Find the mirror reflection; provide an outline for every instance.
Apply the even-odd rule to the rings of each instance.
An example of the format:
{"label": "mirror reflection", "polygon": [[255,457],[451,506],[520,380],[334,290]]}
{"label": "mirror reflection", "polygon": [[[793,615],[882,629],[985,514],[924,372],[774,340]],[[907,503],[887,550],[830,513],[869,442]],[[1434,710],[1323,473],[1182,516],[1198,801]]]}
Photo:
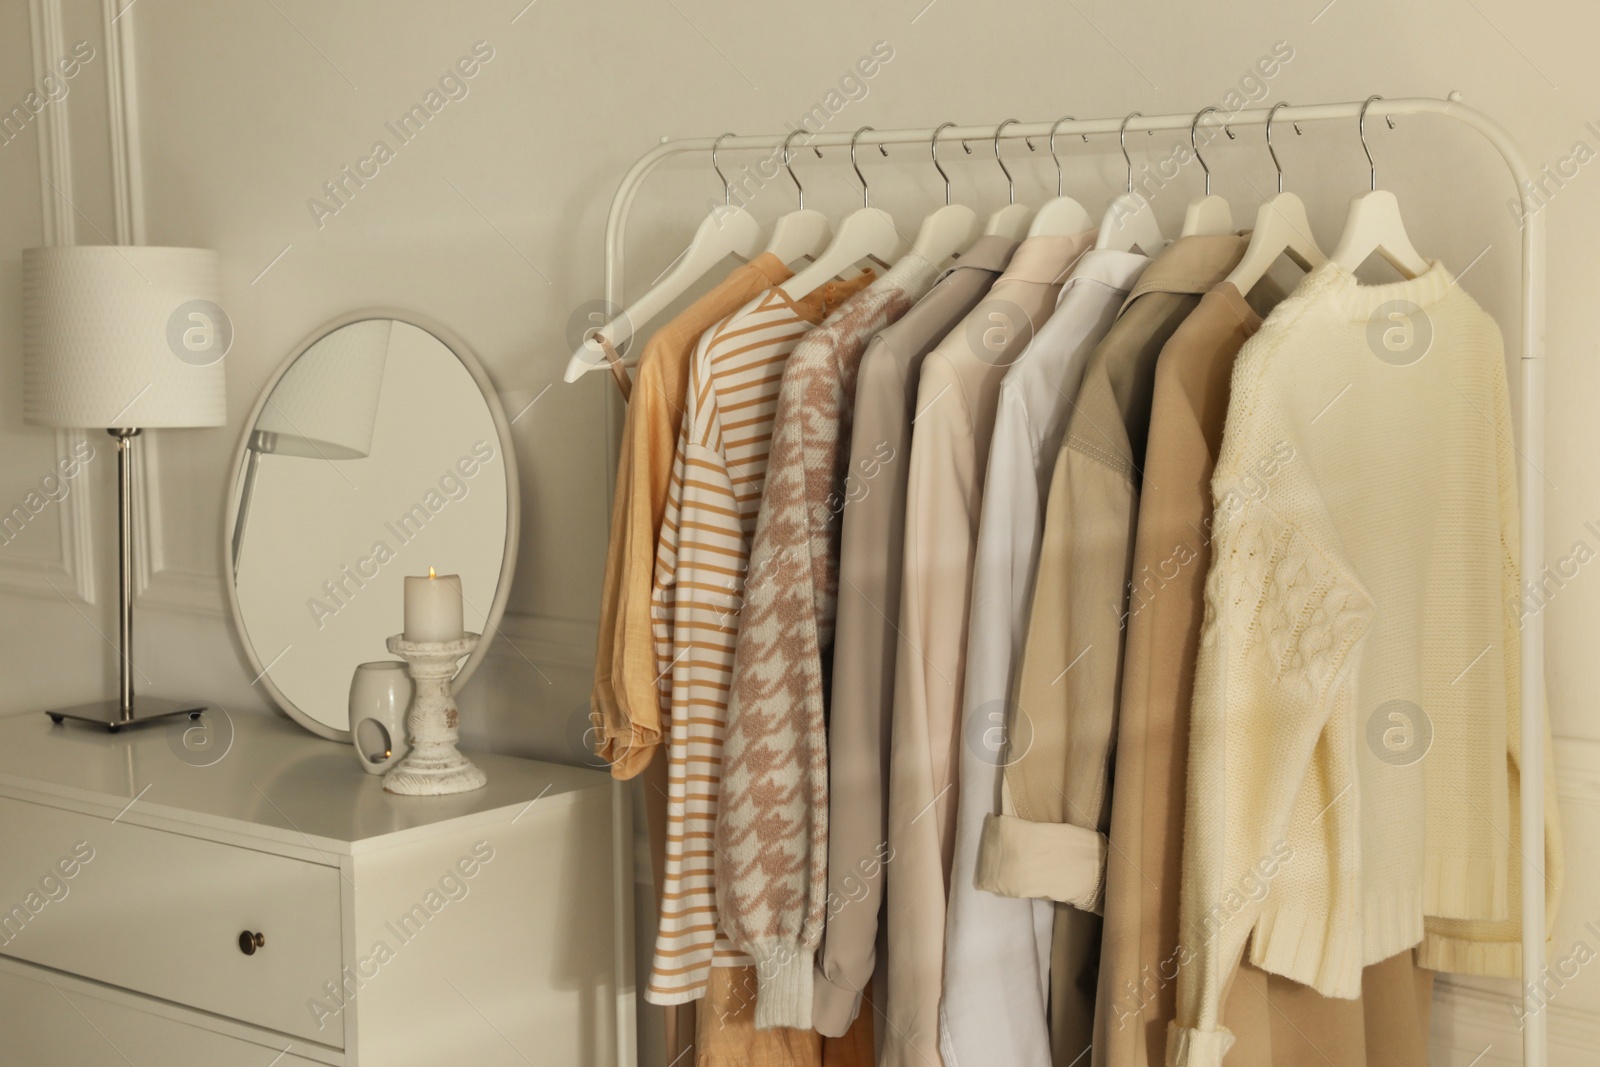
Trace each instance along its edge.
{"label": "mirror reflection", "polygon": [[369,319],[345,325],[324,336],[293,361],[270,392],[247,438],[236,488],[237,520],[231,533],[235,593],[241,631],[271,692],[307,725],[333,737],[348,729],[348,692],[354,668],[362,662],[391,658],[384,640],[402,629],[402,578],[435,569],[461,575],[466,630],[482,632],[502,574],[506,546],[508,490],[503,444],[488,402],[468,368],[446,344],[418,326],[392,319]]}

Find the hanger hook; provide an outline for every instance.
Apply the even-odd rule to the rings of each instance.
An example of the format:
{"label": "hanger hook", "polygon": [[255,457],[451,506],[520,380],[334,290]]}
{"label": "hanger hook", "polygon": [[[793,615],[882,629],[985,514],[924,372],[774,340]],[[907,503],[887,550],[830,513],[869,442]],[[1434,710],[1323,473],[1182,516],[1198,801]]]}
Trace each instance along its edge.
{"label": "hanger hook", "polygon": [[[1271,130],[1273,119],[1277,110],[1283,107],[1291,106],[1287,101],[1280,101],[1272,106],[1268,113],[1265,131],[1267,145],[1275,168],[1277,172],[1277,193],[1283,193],[1283,170],[1279,161],[1272,143]],[[1296,121],[1292,125],[1298,136],[1303,132]]]}
{"label": "hanger hook", "polygon": [[1126,191],[1130,195],[1133,191],[1133,169],[1130,156],[1127,149],[1125,141],[1126,130],[1132,118],[1137,117],[1142,117],[1142,113],[1136,111],[1128,114],[1124,119],[1119,129],[1119,143],[1127,168]]}
{"label": "hanger hook", "polygon": [[870,200],[868,184],[856,160],[856,143],[862,133],[875,130],[870,126],[864,126],[855,131],[850,142],[849,151],[852,166],[862,185],[863,207],[870,207]]}
{"label": "hanger hook", "polygon": [[1220,111],[1216,106],[1208,106],[1197,113],[1192,121],[1190,129],[1191,148],[1205,175],[1205,196],[1211,196],[1211,173],[1200,152],[1197,142],[1196,132],[1201,119],[1209,112]]}
{"label": "hanger hook", "polygon": [[804,210],[804,193],[803,188],[791,166],[790,144],[797,135],[803,131],[797,127],[787,135],[782,144],[782,164],[796,188],[798,203],[798,209]]}
{"label": "hanger hook", "polygon": [[[1373,101],[1383,99],[1382,95],[1374,94],[1365,100],[1360,110],[1358,118],[1358,130],[1363,150],[1369,163],[1370,189],[1375,191],[1376,187],[1374,159],[1365,138],[1364,125],[1366,112]],[[1390,129],[1396,128],[1392,116],[1385,116],[1386,122]]]}
{"label": "hanger hook", "polygon": [[1067,121],[1077,121],[1071,116],[1064,116],[1056,121],[1051,128],[1049,135],[1049,149],[1057,170],[1058,178],[1057,197],[1064,196],[1064,181],[1062,165],[1055,148],[1055,140],[1059,127]]}
{"label": "hanger hook", "polygon": [[1000,140],[1004,130],[1008,125],[1016,124],[1020,121],[1011,117],[1000,123],[996,128],[993,140],[993,150],[995,159],[1006,178],[1008,183],[1008,204],[1015,204],[1014,181],[1000,154]]}
{"label": "hanger hook", "polygon": [[713,168],[719,179],[723,182],[725,195],[725,206],[731,207],[731,185],[718,166],[717,159],[718,148],[723,140],[736,134],[729,132],[721,135],[714,141],[711,151],[711,160]]}
{"label": "hanger hook", "polygon": [[947,121],[935,128],[930,139],[930,154],[934,166],[943,180],[945,188],[945,202],[948,206],[951,202],[951,181],[939,161],[937,155],[937,137],[943,129],[957,125],[953,122]]}

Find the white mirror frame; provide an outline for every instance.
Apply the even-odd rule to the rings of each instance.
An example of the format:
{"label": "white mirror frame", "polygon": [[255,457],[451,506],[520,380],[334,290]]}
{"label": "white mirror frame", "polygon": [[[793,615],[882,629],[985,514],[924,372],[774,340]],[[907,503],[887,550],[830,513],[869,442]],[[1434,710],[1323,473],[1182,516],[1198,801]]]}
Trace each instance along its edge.
{"label": "white mirror frame", "polygon": [[453,691],[459,693],[486,655],[505,612],[516,562],[520,525],[520,485],[510,425],[491,379],[479,360],[456,334],[424,316],[392,308],[370,308],[343,315],[323,324],[299,343],[263,386],[245,422],[233,459],[223,528],[224,586],[236,636],[259,682],[279,707],[306,730],[327,739],[349,743],[351,731],[332,728],[303,712],[276,687],[250,641],[240,609],[234,575],[232,533],[238,517],[240,481],[244,471],[251,432],[277,384],[296,360],[320,340],[337,330],[357,322],[381,318],[406,323],[435,337],[463,364],[481,391],[498,434],[505,469],[507,524],[502,566],[479,644],[459,670],[453,682]]}

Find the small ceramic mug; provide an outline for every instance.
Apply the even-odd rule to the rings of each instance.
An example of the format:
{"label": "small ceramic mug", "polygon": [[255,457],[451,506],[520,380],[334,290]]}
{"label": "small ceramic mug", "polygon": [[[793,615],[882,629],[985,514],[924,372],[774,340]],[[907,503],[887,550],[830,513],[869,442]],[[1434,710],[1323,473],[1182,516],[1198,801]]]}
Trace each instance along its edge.
{"label": "small ceramic mug", "polygon": [[392,764],[403,758],[409,750],[405,722],[414,689],[405,661],[391,660],[367,662],[358,665],[353,676],[349,698],[349,720],[353,745],[363,769],[372,774],[381,774]]}

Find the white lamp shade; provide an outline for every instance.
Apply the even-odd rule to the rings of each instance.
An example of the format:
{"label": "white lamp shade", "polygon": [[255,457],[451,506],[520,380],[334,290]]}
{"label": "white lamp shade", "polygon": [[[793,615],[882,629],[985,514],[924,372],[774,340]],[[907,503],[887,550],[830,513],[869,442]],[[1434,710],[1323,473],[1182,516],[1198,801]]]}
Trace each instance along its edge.
{"label": "white lamp shade", "polygon": [[80,428],[219,426],[226,422],[225,373],[220,351],[212,355],[185,351],[172,338],[181,335],[194,303],[201,300],[217,311],[221,298],[219,258],[214,251],[188,248],[101,245],[25,249],[23,253],[24,416],[28,424]]}
{"label": "white lamp shade", "polygon": [[269,395],[254,429],[272,437],[258,438],[260,451],[308,458],[349,459],[366,457],[370,452],[393,321],[389,319],[371,319],[352,323],[327,334],[303,352],[286,370]]}

